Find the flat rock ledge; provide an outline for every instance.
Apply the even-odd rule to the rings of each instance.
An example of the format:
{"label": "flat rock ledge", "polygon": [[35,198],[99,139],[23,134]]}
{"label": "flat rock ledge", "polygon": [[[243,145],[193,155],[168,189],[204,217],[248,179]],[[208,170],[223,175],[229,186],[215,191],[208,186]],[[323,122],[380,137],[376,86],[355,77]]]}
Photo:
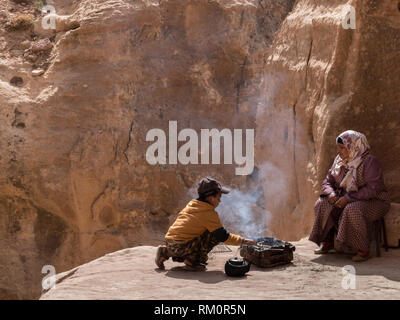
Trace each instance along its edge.
{"label": "flat rock ledge", "polygon": [[[211,256],[206,272],[189,272],[182,269],[183,264],[175,263],[170,260],[165,263],[166,270],[158,270],[154,263],[156,247],[150,246],[143,246],[125,249],[107,255],[56,276],[56,286],[41,295],[41,300],[66,299],[209,299],[385,299],[400,299],[400,250],[390,249],[387,253],[383,250],[381,257],[374,257],[363,263],[354,263],[349,256],[338,254],[316,256],[313,252],[316,246],[307,240],[303,239],[294,243],[296,247],[293,263],[288,265],[265,270],[252,265],[249,274],[241,278],[229,278],[224,272],[224,265],[226,260],[236,255],[238,247],[230,246],[232,252],[216,253]],[[355,266],[356,276],[355,289],[344,289],[341,285],[347,283],[342,267],[350,265]]]}

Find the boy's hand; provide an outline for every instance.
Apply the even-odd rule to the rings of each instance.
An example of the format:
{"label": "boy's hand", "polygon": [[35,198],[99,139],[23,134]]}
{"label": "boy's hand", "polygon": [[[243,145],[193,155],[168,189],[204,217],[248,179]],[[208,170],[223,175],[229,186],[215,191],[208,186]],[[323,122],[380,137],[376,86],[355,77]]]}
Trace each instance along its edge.
{"label": "boy's hand", "polygon": [[257,244],[255,240],[249,239],[244,239],[243,242],[243,244],[248,245],[255,245]]}

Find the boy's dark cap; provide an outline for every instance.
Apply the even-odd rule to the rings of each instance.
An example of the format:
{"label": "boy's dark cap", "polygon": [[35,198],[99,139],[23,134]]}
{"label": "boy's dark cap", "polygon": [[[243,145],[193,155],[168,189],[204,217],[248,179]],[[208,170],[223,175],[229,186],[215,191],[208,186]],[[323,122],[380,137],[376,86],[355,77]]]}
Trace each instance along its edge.
{"label": "boy's dark cap", "polygon": [[202,179],[199,183],[197,191],[198,191],[199,196],[201,196],[206,197],[215,193],[221,192],[225,194],[229,193],[230,189],[221,185],[218,181],[210,177],[207,177]]}

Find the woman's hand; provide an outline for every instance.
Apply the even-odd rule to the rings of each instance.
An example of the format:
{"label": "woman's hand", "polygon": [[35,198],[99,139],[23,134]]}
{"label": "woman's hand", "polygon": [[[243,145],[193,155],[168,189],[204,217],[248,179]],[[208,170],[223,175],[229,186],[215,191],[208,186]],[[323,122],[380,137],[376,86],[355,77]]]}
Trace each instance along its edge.
{"label": "woman's hand", "polygon": [[334,206],[338,207],[339,208],[344,208],[347,204],[348,203],[347,198],[343,196],[344,197],[342,197],[338,200],[335,202]]}
{"label": "woman's hand", "polygon": [[328,202],[333,205],[333,204],[339,200],[339,198],[340,197],[336,196],[335,192],[333,192],[329,195],[328,196]]}
{"label": "woman's hand", "polygon": [[244,245],[255,245],[257,244],[255,240],[249,239],[244,239],[243,242]]}

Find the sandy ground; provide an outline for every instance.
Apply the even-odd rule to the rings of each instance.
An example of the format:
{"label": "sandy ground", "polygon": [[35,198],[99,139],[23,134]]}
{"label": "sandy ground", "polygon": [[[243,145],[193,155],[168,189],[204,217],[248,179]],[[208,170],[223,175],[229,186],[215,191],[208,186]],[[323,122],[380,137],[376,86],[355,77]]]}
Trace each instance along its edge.
{"label": "sandy ground", "polygon": [[[296,247],[293,263],[288,265],[269,269],[259,268],[253,265],[247,275],[241,278],[230,278],[224,274],[224,265],[226,260],[236,255],[237,247],[230,247],[233,252],[217,253],[212,256],[206,272],[191,272],[182,270],[182,264],[169,261],[165,262],[166,270],[161,271],[156,268],[154,262],[156,247],[145,246],[126,249],[110,254],[64,273],[57,275],[57,285],[42,295],[40,299],[400,299],[400,250],[390,250],[382,253],[382,258],[375,257],[364,263],[353,263],[349,256],[337,254],[317,256],[312,253],[316,246],[306,239],[294,243]],[[356,289],[342,289],[343,274],[341,269],[347,265],[354,265],[356,272]]]}

